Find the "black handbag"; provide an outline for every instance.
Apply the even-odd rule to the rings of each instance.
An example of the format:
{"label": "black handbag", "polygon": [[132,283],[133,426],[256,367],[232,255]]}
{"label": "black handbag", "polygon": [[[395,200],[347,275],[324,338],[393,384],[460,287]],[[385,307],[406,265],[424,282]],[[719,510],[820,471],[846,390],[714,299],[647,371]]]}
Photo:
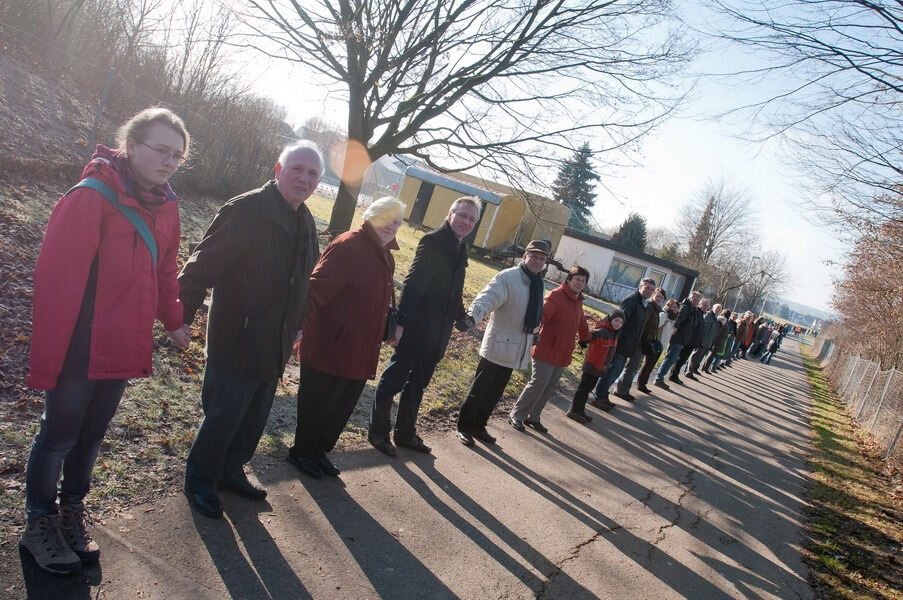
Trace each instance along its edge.
{"label": "black handbag", "polygon": [[387,341],[394,338],[398,323],[398,313],[396,305],[394,282],[392,285],[392,301],[387,315],[385,331],[384,332],[383,341]]}

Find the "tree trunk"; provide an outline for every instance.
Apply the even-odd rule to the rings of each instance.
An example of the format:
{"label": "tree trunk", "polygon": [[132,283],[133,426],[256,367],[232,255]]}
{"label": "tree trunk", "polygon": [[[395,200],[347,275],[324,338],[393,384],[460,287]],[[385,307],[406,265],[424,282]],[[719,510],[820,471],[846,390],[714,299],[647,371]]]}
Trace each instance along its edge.
{"label": "tree trunk", "polygon": [[336,198],[331,214],[330,221],[327,228],[327,232],[331,239],[345,231],[349,230],[351,225],[360,189],[360,181],[355,185],[350,185],[343,179],[339,186]]}

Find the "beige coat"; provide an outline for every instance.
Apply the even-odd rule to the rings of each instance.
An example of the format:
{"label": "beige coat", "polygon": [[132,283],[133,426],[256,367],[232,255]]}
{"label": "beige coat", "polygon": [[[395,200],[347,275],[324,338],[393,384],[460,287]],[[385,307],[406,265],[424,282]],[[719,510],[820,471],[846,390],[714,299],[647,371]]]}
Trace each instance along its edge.
{"label": "beige coat", "polygon": [[476,297],[471,304],[468,311],[478,323],[489,314],[490,319],[482,341],[479,353],[483,358],[501,366],[517,369],[524,369],[528,367],[533,341],[533,333],[525,333],[522,328],[529,298],[529,279],[518,266],[500,271]]}

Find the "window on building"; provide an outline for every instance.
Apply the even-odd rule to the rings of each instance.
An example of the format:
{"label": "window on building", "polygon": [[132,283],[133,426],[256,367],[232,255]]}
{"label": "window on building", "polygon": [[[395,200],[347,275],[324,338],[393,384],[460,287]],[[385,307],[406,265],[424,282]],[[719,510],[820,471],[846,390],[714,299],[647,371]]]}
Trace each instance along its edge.
{"label": "window on building", "polygon": [[601,290],[600,295],[603,299],[612,302],[619,303],[636,290],[646,270],[644,266],[633,264],[618,258],[613,258],[606,278]]}
{"label": "window on building", "polygon": [[653,279],[656,283],[656,287],[661,287],[663,281],[665,276],[665,273],[649,269],[643,278],[649,278]]}
{"label": "window on building", "polygon": [[673,298],[676,300],[683,300],[678,296],[680,296],[686,281],[686,276],[676,273],[672,273],[670,277],[667,285],[665,288],[669,298]]}

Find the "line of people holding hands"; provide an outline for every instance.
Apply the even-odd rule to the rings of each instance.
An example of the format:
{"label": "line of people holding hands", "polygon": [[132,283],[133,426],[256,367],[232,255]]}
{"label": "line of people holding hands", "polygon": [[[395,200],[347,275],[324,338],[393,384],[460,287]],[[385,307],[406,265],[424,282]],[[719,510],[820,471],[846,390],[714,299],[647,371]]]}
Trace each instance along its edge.
{"label": "line of people holding hands", "polygon": [[[195,510],[213,519],[222,516],[221,490],[261,501],[268,493],[244,473],[264,430],[280,377],[293,353],[300,361],[296,432],[286,460],[312,478],[340,475],[329,456],[370,378],[374,379],[383,343],[395,349],[376,386],[368,424],[368,441],[385,455],[396,456],[398,447],[426,453],[432,451],[416,433],[416,419],[425,389],[444,354],[453,328],[466,331],[488,316],[476,372],[457,419],[457,438],[465,445],[496,442],[486,426],[514,370],[532,366],[530,379],[508,415],[511,427],[546,432],[540,414],[579,345],[586,349],[582,378],[567,416],[582,423],[590,420],[584,405],[595,386],[593,406],[609,411],[608,388],[625,372],[614,395],[627,400],[635,373],[643,392],[667,340],[671,341],[654,385],[667,389],[665,373],[677,384],[681,367],[689,361],[688,377],[728,365],[737,352],[746,353],[747,315],[735,329],[729,311],[711,310],[697,291],[679,305],[648,279],[614,311],[589,329],[583,310],[581,293],[591,274],[581,266],[571,268],[564,282],[546,296],[542,276],[552,248],[543,240],[529,242],[520,265],[498,272],[465,310],[461,297],[468,260],[466,239],[480,219],[481,202],[472,196],[456,199],[440,227],[422,236],[397,299],[394,283],[396,237],[406,206],[393,198],[377,199],[365,210],[361,226],[338,236],[320,253],[314,220],[305,203],[317,187],[325,166],[317,145],[303,140],[287,146],[277,158],[272,181],[225,202],[181,270],[176,262],[180,243],[178,198],[167,182],[189,153],[190,136],[181,118],[164,108],[142,110],[119,129],[116,148],[98,146],[79,183],[61,198],[52,212],[35,268],[29,386],[46,392],[44,410],[26,467],[26,525],[20,543],[46,572],[70,574],[99,559],[100,550],[89,529],[90,517],[84,503],[97,453],[129,379],[151,375],[154,320],[159,320],[177,348],[188,347],[190,326],[212,290],[207,319],[206,366],[201,394],[204,415],[187,458],[183,491]],[[395,395],[400,395],[394,428],[389,414]]]}

